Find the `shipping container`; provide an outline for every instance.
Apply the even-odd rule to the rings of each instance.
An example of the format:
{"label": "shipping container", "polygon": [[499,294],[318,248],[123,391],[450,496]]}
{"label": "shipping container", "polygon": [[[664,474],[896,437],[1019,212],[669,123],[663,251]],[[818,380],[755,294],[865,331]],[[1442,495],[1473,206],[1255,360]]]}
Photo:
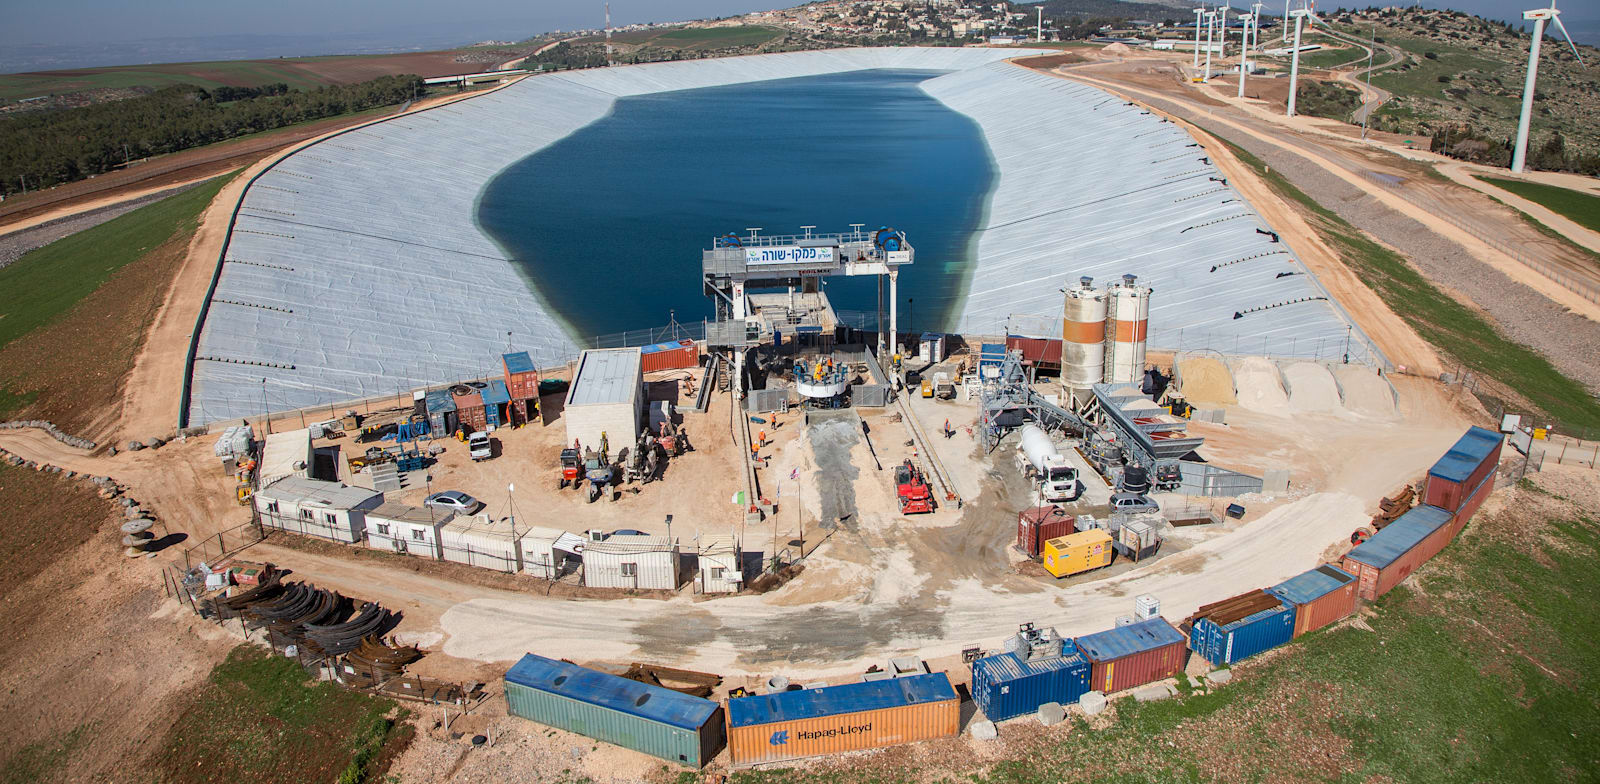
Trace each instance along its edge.
{"label": "shipping container", "polygon": [[1186,623],[1189,639],[1189,648],[1217,667],[1229,665],[1287,643],[1294,637],[1296,608],[1269,593],[1258,590],[1204,607]]}
{"label": "shipping container", "polygon": [[1268,592],[1295,607],[1294,637],[1322,628],[1354,614],[1357,597],[1357,582],[1355,576],[1333,565],[1323,565],[1269,588]]}
{"label": "shipping container", "polygon": [[487,423],[482,395],[478,389],[463,384],[452,388],[451,395],[455,410],[458,427],[471,431],[484,430]]}
{"label": "shipping container", "polygon": [[1452,530],[1452,513],[1440,508],[1425,505],[1413,508],[1348,553],[1343,560],[1342,567],[1358,579],[1358,596],[1371,601],[1386,593],[1417,569],[1447,544]]}
{"label": "shipping container", "polygon": [[1019,513],[1017,529],[1017,549],[1031,557],[1038,557],[1043,542],[1075,532],[1075,517],[1055,505],[1028,508]]}
{"label": "shipping container", "polygon": [[725,731],[722,709],[717,702],[528,653],[505,675],[505,694],[510,714],[695,768],[703,767],[717,754],[723,744]]}
{"label": "shipping container", "polygon": [[1486,477],[1492,474],[1498,463],[1503,445],[1503,437],[1498,433],[1484,428],[1473,426],[1428,470],[1422,503],[1439,507],[1452,512],[1457,511]]}
{"label": "shipping container", "polygon": [[958,735],[960,700],[944,672],[728,699],[728,742],[732,765],[743,766],[861,750]]}
{"label": "shipping container", "polygon": [[666,342],[641,347],[642,372],[647,373],[665,370],[679,369],[696,367],[699,363],[699,352],[696,343],[688,338],[676,341]]}
{"label": "shipping container", "polygon": [[1042,566],[1057,579],[1110,565],[1113,555],[1112,536],[1102,528],[1089,531],[1079,532],[1047,540],[1041,548],[1040,555]]}
{"label": "shipping container", "polygon": [[1462,503],[1459,509],[1454,512],[1452,523],[1452,540],[1461,531],[1480,508],[1494,489],[1496,476],[1491,471]]}
{"label": "shipping container", "polygon": [[1079,638],[1075,642],[1078,651],[1091,665],[1090,688],[1108,694],[1132,688],[1175,675],[1183,669],[1186,653],[1184,636],[1163,618],[1158,617]]}
{"label": "shipping container", "polygon": [[1024,360],[1032,362],[1035,367],[1044,370],[1059,370],[1061,366],[1062,344],[1061,339],[1036,338],[1012,335],[1007,335],[1005,346],[1009,350],[1021,350]]}
{"label": "shipping container", "polygon": [[437,389],[428,391],[425,397],[425,406],[429,422],[430,433],[438,437],[442,437],[448,434],[454,433],[458,426],[458,420],[453,396],[448,389]]}
{"label": "shipping container", "polygon": [[972,664],[971,692],[974,700],[989,720],[1000,721],[1035,712],[1042,705],[1049,702],[1069,705],[1077,701],[1089,688],[1090,668],[1088,662],[1069,646],[1065,655],[1030,660],[1024,653],[1004,652],[975,660]]}
{"label": "shipping container", "polygon": [[519,401],[538,398],[540,377],[527,351],[504,354],[502,358],[506,386],[511,399]]}

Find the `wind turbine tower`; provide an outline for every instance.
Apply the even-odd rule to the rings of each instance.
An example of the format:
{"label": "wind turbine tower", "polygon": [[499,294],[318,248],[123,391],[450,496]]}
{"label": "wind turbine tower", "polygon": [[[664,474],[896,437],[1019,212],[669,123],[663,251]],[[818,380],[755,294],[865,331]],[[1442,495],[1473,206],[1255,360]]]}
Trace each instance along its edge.
{"label": "wind turbine tower", "polygon": [[1294,117],[1296,113],[1296,99],[1299,61],[1303,26],[1308,18],[1315,18],[1314,12],[1303,7],[1289,12],[1289,16],[1294,19],[1294,37],[1292,47],[1292,54],[1289,91],[1286,116]]}
{"label": "wind turbine tower", "polygon": [[1241,42],[1237,97],[1242,99],[1245,95],[1245,85],[1247,73],[1249,69],[1249,38],[1251,26],[1255,15],[1242,15],[1243,25],[1241,31]]}
{"label": "wind turbine tower", "polygon": [[610,66],[614,64],[613,59],[613,50],[611,40],[612,32],[612,28],[609,10],[609,3],[604,3],[605,19],[605,33],[606,45],[607,65]]}
{"label": "wind turbine tower", "polygon": [[1193,61],[1192,68],[1197,71],[1199,67],[1200,43],[1200,35],[1202,20],[1205,11],[1203,7],[1198,7],[1193,10],[1196,16],[1195,27],[1195,42],[1193,52]]}
{"label": "wind turbine tower", "polygon": [[1511,168],[1511,172],[1522,173],[1524,169],[1531,117],[1532,106],[1536,90],[1537,71],[1542,39],[1547,21],[1553,21],[1567,41],[1574,54],[1582,64],[1581,57],[1559,17],[1559,12],[1555,6],[1555,0],[1551,0],[1551,7],[1526,11],[1523,15],[1525,20],[1533,20],[1534,24],[1517,137]]}

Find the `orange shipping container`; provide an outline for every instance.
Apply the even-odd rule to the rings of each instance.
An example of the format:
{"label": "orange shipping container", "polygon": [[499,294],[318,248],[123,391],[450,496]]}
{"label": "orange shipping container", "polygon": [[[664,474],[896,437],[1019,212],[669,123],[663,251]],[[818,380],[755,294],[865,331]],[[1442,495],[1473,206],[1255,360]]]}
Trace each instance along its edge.
{"label": "orange shipping container", "polygon": [[728,742],[732,765],[743,766],[889,746],[958,735],[960,699],[944,673],[928,674],[730,699],[728,703]]}
{"label": "orange shipping container", "polygon": [[1268,589],[1267,592],[1296,607],[1294,637],[1325,627],[1349,616],[1355,611],[1357,596],[1357,580],[1355,576],[1332,565],[1322,565]]}

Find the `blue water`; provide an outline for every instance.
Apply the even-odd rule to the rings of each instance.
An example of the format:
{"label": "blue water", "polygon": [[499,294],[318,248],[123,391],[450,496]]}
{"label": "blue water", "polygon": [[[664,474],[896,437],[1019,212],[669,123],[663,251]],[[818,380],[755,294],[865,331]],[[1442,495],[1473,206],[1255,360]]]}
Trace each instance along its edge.
{"label": "blue water", "polygon": [[[943,329],[956,311],[969,277],[977,229],[993,177],[993,163],[978,125],[921,92],[917,83],[937,75],[931,72],[879,70],[655,94],[618,100],[609,115],[503,171],[486,186],[477,209],[480,224],[526,271],[537,293],[580,337],[665,325],[671,308],[679,321],[696,321],[713,313],[700,284],[701,251],[719,234],[761,226],[770,234],[795,233],[810,223],[820,232],[847,231],[851,223],[903,228],[916,251],[916,264],[900,273],[901,329]],[[836,278],[825,289],[837,310],[871,311],[876,295],[876,278]]]}

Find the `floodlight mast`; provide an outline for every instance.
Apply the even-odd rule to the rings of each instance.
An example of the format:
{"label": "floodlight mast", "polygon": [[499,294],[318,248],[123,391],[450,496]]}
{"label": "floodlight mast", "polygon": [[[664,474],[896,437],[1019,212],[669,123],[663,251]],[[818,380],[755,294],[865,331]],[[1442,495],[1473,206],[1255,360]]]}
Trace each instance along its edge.
{"label": "floodlight mast", "polygon": [[1531,43],[1517,136],[1511,169],[1515,173],[1522,173],[1525,167],[1528,138],[1530,129],[1532,105],[1536,92],[1537,72],[1542,40],[1547,22],[1553,21],[1567,41],[1575,57],[1582,63],[1581,57],[1559,17],[1559,12],[1555,6],[1555,0],[1551,0],[1551,5],[1547,8],[1530,10],[1523,13],[1524,19],[1534,21],[1534,25]]}

